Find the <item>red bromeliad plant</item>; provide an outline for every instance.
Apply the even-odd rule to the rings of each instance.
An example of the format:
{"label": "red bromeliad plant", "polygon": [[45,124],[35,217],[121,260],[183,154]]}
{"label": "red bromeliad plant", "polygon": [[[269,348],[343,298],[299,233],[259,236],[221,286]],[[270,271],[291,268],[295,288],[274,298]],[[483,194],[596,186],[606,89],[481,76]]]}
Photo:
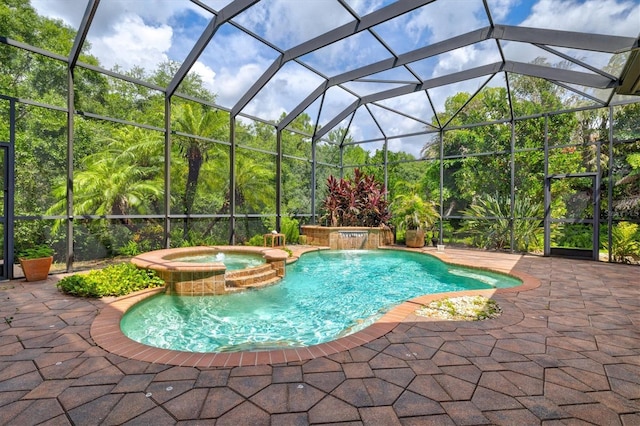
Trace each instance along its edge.
{"label": "red bromeliad plant", "polygon": [[356,168],[352,180],[344,179],[337,180],[334,176],[329,176],[327,183],[328,194],[323,203],[323,207],[326,213],[322,219],[331,226],[358,226],[371,227],[386,226],[390,218],[389,206],[386,197],[387,192],[384,186],[375,180],[374,175],[366,175]]}

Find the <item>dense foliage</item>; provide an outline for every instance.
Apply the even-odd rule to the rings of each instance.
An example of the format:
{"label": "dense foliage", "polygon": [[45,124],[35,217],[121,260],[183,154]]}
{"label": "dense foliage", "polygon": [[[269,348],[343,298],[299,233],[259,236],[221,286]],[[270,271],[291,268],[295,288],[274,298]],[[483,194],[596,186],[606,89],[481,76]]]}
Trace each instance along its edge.
{"label": "dense foliage", "polygon": [[62,279],[57,283],[57,287],[64,293],[76,296],[87,297],[121,296],[143,289],[163,286],[166,283],[150,270],[139,269],[134,265],[130,263],[122,263],[109,266],[103,269],[93,270],[85,274],[76,274],[68,276]]}
{"label": "dense foliage", "polygon": [[35,247],[26,248],[18,253],[18,259],[35,259],[49,257],[54,254],[54,250],[47,246],[33,246]]}
{"label": "dense foliage", "polygon": [[[510,200],[504,197],[485,194],[476,199],[472,205],[464,211],[465,220],[461,231],[470,234],[474,245],[483,248],[503,249],[511,246],[511,209]],[[521,251],[528,251],[541,248],[543,231],[541,217],[543,213],[543,207],[541,203],[533,202],[528,199],[519,199],[514,204],[514,211],[515,223],[513,235],[515,249]]]}
{"label": "dense foliage", "polygon": [[407,194],[401,194],[397,196],[392,205],[392,209],[393,217],[392,222],[401,230],[411,230],[418,229],[427,230],[433,227],[433,226],[439,218],[439,214],[436,209],[434,203],[424,200],[421,196],[416,193],[411,193]]}
{"label": "dense foliage", "polygon": [[[170,215],[170,245],[227,244],[230,238],[229,214],[235,204],[234,240],[240,244],[275,228],[278,144],[274,125],[238,119],[231,130],[229,112],[211,107],[216,98],[196,73],[189,73],[179,87],[171,102],[170,168],[165,162],[164,94],[149,87],[165,87],[181,65],[170,60],[148,69],[137,67],[125,71],[116,65],[109,76],[81,66],[74,69],[74,120],[72,153],[67,150],[67,116],[68,70],[65,62],[0,42],[0,94],[30,101],[16,103],[15,173],[16,251],[43,243],[55,248],[57,262],[64,262],[69,238],[73,239],[75,262],[137,253],[164,247],[164,216]],[[301,114],[281,134],[282,231],[294,243],[298,225],[310,221],[313,203],[319,212],[325,206],[331,213],[323,218],[324,222],[377,226],[389,221],[384,189],[373,184],[387,179],[389,200],[409,198],[416,192],[425,200],[440,200],[440,173],[443,168],[442,217],[445,242],[518,250],[537,250],[542,212],[534,205],[544,198],[544,138],[549,144],[549,174],[590,173],[601,171],[601,219],[608,219],[608,184],[612,185],[613,222],[640,223],[640,103],[615,107],[612,123],[605,108],[558,114],[558,110],[592,105],[592,101],[547,80],[510,74],[509,82],[491,80],[475,97],[463,90],[448,98],[431,119],[435,128],[448,123],[441,147],[438,133],[426,138],[420,158],[406,152],[380,149],[370,152],[356,143],[344,128],[330,132],[326,141],[310,140],[317,126],[309,114]],[[0,36],[68,57],[76,32],[60,21],[39,16],[27,0],[4,0],[0,5]],[[565,179],[553,184],[551,203],[552,216],[587,219],[595,213],[587,208],[577,208],[585,197],[593,196],[592,189],[578,181]],[[587,226],[553,226],[553,245],[589,244],[591,233]],[[80,53],[80,62],[102,67],[86,43]],[[355,189],[342,186],[336,175],[360,180]],[[0,140],[8,140],[8,120],[0,118]],[[499,200],[499,205],[481,207],[487,193]],[[517,247],[511,247],[505,229],[513,225]],[[8,117],[9,101],[0,100],[0,117]],[[117,78],[117,74],[152,84],[148,87]],[[66,172],[69,155],[74,170],[71,183]],[[613,126],[612,158],[608,149],[609,127]],[[66,236],[66,225],[73,215],[73,235]],[[230,132],[235,134],[236,149],[232,158]],[[512,213],[509,209],[512,186],[516,202]],[[67,195],[72,189],[74,200],[72,208],[67,205]],[[476,220],[478,214],[492,215],[492,220]],[[623,238],[614,237],[614,244],[628,246]],[[235,182],[229,181],[233,157]],[[326,195],[335,188],[337,196],[330,200]],[[507,85],[515,102],[509,105]],[[537,65],[552,66],[537,59]],[[595,93],[607,100],[609,94]],[[493,123],[474,128],[476,123]],[[615,259],[632,259],[615,254]]]}
{"label": "dense foliage", "polygon": [[332,175],[326,180],[327,194],[323,206],[325,211],[324,222],[330,226],[354,226],[375,227],[388,225],[390,217],[385,186],[375,180],[374,175],[366,175],[360,169],[356,168],[352,178],[345,178],[337,179]]}
{"label": "dense foliage", "polygon": [[[626,222],[620,222],[612,229],[612,257],[615,262],[628,263],[633,263],[640,260],[640,230],[638,224]],[[605,242],[605,247],[608,247],[608,242]]]}

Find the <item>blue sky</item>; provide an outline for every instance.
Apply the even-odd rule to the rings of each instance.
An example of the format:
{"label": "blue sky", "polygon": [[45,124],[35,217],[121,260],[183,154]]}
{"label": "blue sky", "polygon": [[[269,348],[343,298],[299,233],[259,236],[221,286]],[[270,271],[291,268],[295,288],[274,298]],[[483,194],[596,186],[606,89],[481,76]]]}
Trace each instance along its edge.
{"label": "blue sky", "polygon": [[[106,69],[118,65],[125,69],[139,64],[151,71],[159,63],[168,59],[182,62],[214,15],[186,0],[102,0],[88,36],[94,54]],[[275,120],[284,112],[288,112],[322,82],[324,77],[307,70],[305,64],[315,68],[327,78],[392,56],[370,32],[365,32],[299,58],[302,63],[290,62],[280,70],[258,96],[245,106],[244,113]],[[487,0],[495,23],[629,36],[637,38],[640,27],[640,0]],[[217,33],[192,70],[200,75],[209,89],[218,95],[218,104],[231,108],[272,63],[279,52],[226,24]],[[335,0],[263,0],[235,20],[241,25],[282,49],[287,49],[353,20],[353,16]],[[439,0],[376,27],[374,31],[394,53],[400,54],[486,26],[489,22],[482,0]],[[495,41],[487,41],[411,64],[411,70],[421,78],[426,79],[501,60]],[[399,82],[416,82],[415,77],[406,69],[371,76],[389,83],[353,83],[345,85],[348,90],[336,88],[328,93],[319,120],[321,124],[355,100],[349,89],[361,95],[398,86]],[[386,101],[386,106],[392,108],[399,105],[415,119],[400,117],[382,109],[378,112],[392,127],[391,132],[400,134],[424,129],[424,121],[430,121],[433,111],[424,96],[416,95]],[[31,0],[34,7],[43,15],[61,19],[76,28],[87,4],[78,0]],[[508,59],[526,62],[545,54],[551,63],[562,59],[531,46],[520,43],[507,43],[501,47]],[[430,94],[437,110],[442,108],[445,98],[461,90],[474,92],[486,79],[480,79],[434,90]],[[393,2],[387,0],[346,0],[352,10],[361,16]],[[381,135],[363,113],[362,124],[355,123],[352,131],[355,139],[371,139]],[[605,66],[610,56],[585,51],[576,52],[565,49],[563,53],[578,57],[597,67]],[[204,0],[216,10],[228,4],[228,0]],[[306,111],[314,118],[318,116],[319,100]],[[407,140],[394,142],[400,150],[402,143],[411,145]],[[499,78],[490,84],[503,85]]]}

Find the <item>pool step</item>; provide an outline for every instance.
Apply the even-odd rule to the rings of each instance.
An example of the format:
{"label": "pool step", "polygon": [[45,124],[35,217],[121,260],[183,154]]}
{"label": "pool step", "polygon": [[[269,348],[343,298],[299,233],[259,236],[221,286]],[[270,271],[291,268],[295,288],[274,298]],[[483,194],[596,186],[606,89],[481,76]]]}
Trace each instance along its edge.
{"label": "pool step", "polygon": [[261,266],[244,270],[227,272],[225,276],[225,286],[229,289],[256,287],[260,287],[272,284],[280,280],[280,277],[277,276],[277,271],[273,268],[271,264],[266,264]]}

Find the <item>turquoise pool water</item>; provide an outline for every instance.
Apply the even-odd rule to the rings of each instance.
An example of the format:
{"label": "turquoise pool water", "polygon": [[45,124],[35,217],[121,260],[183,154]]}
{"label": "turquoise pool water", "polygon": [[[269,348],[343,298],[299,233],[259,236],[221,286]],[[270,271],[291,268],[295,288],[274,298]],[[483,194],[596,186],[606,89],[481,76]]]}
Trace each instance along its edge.
{"label": "turquoise pool water", "polygon": [[279,283],[270,287],[222,296],[170,296],[162,294],[151,297],[136,305],[125,314],[121,322],[122,332],[133,340],[155,347],[194,352],[216,352],[300,347],[323,343],[357,331],[369,325],[394,306],[419,295],[461,290],[499,288],[520,285],[520,280],[505,275],[448,265],[433,257],[417,253],[392,250],[357,251],[322,251],[305,254],[295,263],[287,266],[287,276]]}
{"label": "turquoise pool water", "polygon": [[263,256],[259,254],[244,253],[224,252],[218,252],[220,253],[212,254],[186,256],[174,259],[177,261],[193,263],[223,262],[227,270],[233,270],[244,269],[261,265],[265,263],[265,260]]}

